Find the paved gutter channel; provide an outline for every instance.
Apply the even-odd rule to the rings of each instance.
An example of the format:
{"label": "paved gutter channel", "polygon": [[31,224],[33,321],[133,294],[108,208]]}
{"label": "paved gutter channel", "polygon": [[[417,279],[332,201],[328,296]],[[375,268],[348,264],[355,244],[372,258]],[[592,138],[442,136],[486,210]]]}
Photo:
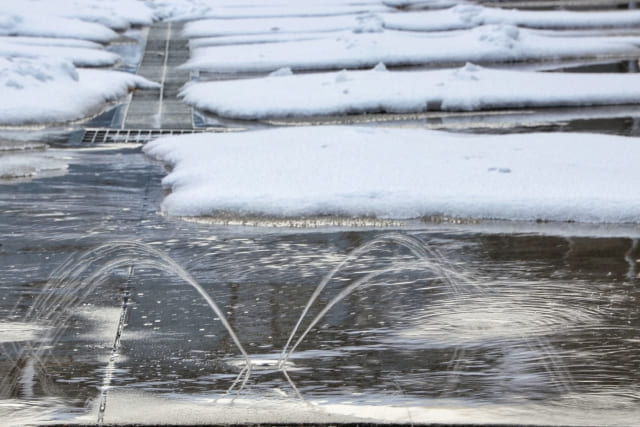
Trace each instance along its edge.
{"label": "paved gutter channel", "polygon": [[[189,71],[179,70],[178,67],[187,60],[189,55],[188,40],[181,37],[182,24],[170,22],[161,22],[152,26],[149,31],[143,56],[137,74],[150,80],[161,83],[159,90],[135,92],[126,108],[121,129],[193,129],[193,112],[190,107],[178,99],[180,88],[190,79]],[[127,282],[122,292],[122,301],[120,319],[102,385],[97,422],[102,426],[107,407],[108,392],[112,385],[112,376],[121,350],[120,339],[129,315],[130,284],[136,264],[133,260],[129,269]],[[144,192],[138,225],[135,231],[135,238],[140,239],[141,229],[149,210],[148,202],[151,174],[148,174],[144,184]]]}
{"label": "paved gutter channel", "polygon": [[143,58],[138,70],[139,75],[162,84],[161,89],[135,92],[127,108],[126,116],[121,125],[122,129],[143,129],[147,128],[168,129],[193,129],[193,111],[189,106],[178,99],[178,94],[181,88],[190,78],[190,72],[177,68],[189,58],[188,40],[181,36],[182,24],[174,22],[162,22],[154,24],[150,29]]}

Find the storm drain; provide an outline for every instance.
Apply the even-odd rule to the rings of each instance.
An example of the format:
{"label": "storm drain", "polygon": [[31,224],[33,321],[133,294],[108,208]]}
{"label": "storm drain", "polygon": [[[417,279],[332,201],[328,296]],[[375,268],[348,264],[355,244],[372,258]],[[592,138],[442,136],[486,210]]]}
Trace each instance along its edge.
{"label": "storm drain", "polygon": [[89,144],[94,143],[98,144],[103,143],[145,143],[162,136],[181,135],[185,134],[202,133],[208,131],[203,129],[108,129],[86,128],[80,142]]}

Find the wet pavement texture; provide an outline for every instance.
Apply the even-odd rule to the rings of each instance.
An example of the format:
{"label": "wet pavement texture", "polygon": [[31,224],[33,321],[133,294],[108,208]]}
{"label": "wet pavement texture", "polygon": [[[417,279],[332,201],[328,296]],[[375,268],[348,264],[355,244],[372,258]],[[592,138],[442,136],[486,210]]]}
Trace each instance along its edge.
{"label": "wet pavement texture", "polygon": [[[125,293],[128,307],[119,352],[109,382],[114,391],[136,391],[160,395],[224,395],[244,366],[241,354],[202,297],[173,274],[129,261],[135,272],[129,278],[126,267],[103,271],[108,278],[79,304],[70,302],[56,308],[41,303],[49,275],[67,259],[106,242],[137,240],[165,253],[195,278],[220,306],[244,348],[257,362],[243,392],[297,399],[296,390],[305,400],[326,399],[392,405],[454,400],[455,405],[531,402],[572,410],[590,398],[605,406],[613,398],[623,413],[637,407],[640,389],[640,307],[640,249],[637,235],[615,238],[472,232],[452,225],[410,224],[399,232],[415,237],[442,256],[434,261],[461,275],[451,282],[426,269],[402,264],[413,257],[402,245],[388,244],[347,264],[311,309],[307,322],[343,288],[372,270],[396,266],[341,301],[326,314],[291,356],[290,383],[274,365],[306,303],[321,280],[355,249],[393,230],[338,228],[296,230],[204,224],[165,217],[158,212],[164,193],[160,183],[165,168],[141,154],[138,146],[99,146],[65,150],[70,166],[65,175],[1,186],[0,240],[2,344],[3,398],[44,405],[62,399],[65,414],[95,405],[102,390]],[[34,306],[69,316],[55,342],[41,341],[48,322],[30,324],[24,316]],[[24,347],[50,346],[34,367]],[[95,260],[98,267],[110,260]]]}
{"label": "wet pavement texture", "polygon": [[[130,101],[89,122],[40,133],[32,138],[50,144],[45,154],[68,166],[52,174],[0,180],[0,400],[0,418],[19,424],[45,421],[72,422],[77,415],[82,422],[154,422],[153,413],[140,414],[149,396],[172,399],[199,414],[216,413],[216,399],[235,396],[249,400],[276,399],[278,408],[300,401],[386,407],[452,408],[462,414],[453,421],[483,423],[482,419],[464,414],[470,408],[506,407],[491,421],[551,424],[628,424],[637,419],[640,394],[640,230],[631,224],[612,231],[566,224],[452,223],[436,219],[410,221],[384,228],[344,226],[313,228],[272,227],[267,219],[258,227],[182,220],[161,215],[163,166],[141,154],[141,143],[155,136],[150,129],[192,129],[194,125],[233,128],[311,124],[300,121],[252,123],[227,122],[192,112],[174,97],[187,76],[174,69],[184,59],[186,40],[167,41],[166,34],[179,34],[179,24],[162,24],[149,29],[147,47],[138,72],[152,79],[165,81],[164,90],[135,93]],[[324,118],[311,123],[381,124],[481,132],[584,131],[638,136],[640,116],[636,105],[618,107],[499,112]],[[77,259],[97,245],[136,240],[162,255],[155,258],[130,256],[125,243],[112,257],[90,258],[102,281],[88,290],[59,299],[91,273],[71,262],[66,270],[80,275],[65,287],[50,287],[50,276],[70,257]],[[348,286],[369,277],[329,309],[290,355],[284,370],[275,365],[306,305],[323,279],[345,261],[304,318],[305,326]],[[244,387],[235,382],[247,368],[238,345],[202,296],[169,268],[168,258],[193,277],[218,306],[255,365]],[[144,136],[86,140],[85,126],[100,129],[149,129]],[[362,247],[389,234],[409,237],[433,253],[422,262],[395,236],[367,251]],[[574,64],[570,70],[638,72],[627,59],[607,64]],[[272,419],[297,423],[301,418],[276,409]],[[169,423],[194,422],[177,411]],[[164,400],[150,404],[149,411],[161,413]]]}

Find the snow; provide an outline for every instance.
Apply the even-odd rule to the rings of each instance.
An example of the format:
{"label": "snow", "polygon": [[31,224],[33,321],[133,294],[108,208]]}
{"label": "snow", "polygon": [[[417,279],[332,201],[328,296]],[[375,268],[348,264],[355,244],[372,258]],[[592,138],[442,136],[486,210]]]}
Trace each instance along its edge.
{"label": "snow", "polygon": [[121,38],[117,31],[130,35],[132,26],[149,25],[155,20],[154,10],[138,0],[3,0],[0,5],[0,97],[3,101],[0,105],[0,126],[16,126],[28,124],[45,124],[78,120],[99,113],[105,105],[122,97],[132,89],[158,87],[151,82],[136,76],[108,70],[85,70],[76,67],[110,67],[122,63],[121,56],[108,50],[127,51],[113,46],[104,46]]}
{"label": "snow", "polygon": [[361,14],[359,15],[347,15],[328,17],[287,17],[267,19],[254,18],[244,19],[205,19],[186,23],[183,32],[184,36],[188,38],[200,37],[227,36],[257,34],[300,33],[323,32],[350,30],[357,32],[367,32],[382,31],[382,21],[374,14]]}
{"label": "snow", "polygon": [[109,42],[118,38],[118,34],[111,29],[103,25],[99,24],[61,17],[49,16],[9,14],[3,13],[0,5],[0,36],[19,36],[40,37],[63,38],[76,38],[103,43]]}
{"label": "snow", "polygon": [[162,183],[173,191],[163,202],[162,208],[168,215],[183,216],[214,215],[219,213],[242,215],[306,216],[326,214],[401,219],[437,215],[531,221],[536,219],[596,223],[640,223],[640,197],[635,183],[640,182],[640,172],[635,161],[640,155],[640,146],[635,139],[604,135],[572,134],[464,135],[422,130],[363,127],[296,127],[223,134],[201,134],[163,138],[152,142],[143,147],[146,153],[172,166],[172,170]]}
{"label": "snow", "polygon": [[323,39],[327,37],[327,32],[314,32],[292,33],[286,33],[279,32],[267,34],[257,34],[230,36],[219,36],[196,38],[189,40],[189,44],[191,51],[201,47],[230,45],[264,43],[273,43]]}
{"label": "snow", "polygon": [[147,4],[154,8],[161,17],[178,20],[190,20],[206,18],[221,18],[225,19],[256,18],[304,17],[319,16],[335,16],[361,13],[384,12],[392,10],[377,0],[365,0],[354,2],[349,2],[342,0],[306,0],[302,2],[294,0],[271,0],[267,2],[256,0],[233,1],[229,0],[216,1],[198,0],[147,0]]}
{"label": "snow", "polygon": [[117,55],[106,51],[101,48],[80,46],[71,46],[67,43],[58,44],[57,39],[50,40],[50,43],[44,44],[42,39],[37,38],[30,40],[27,38],[0,37],[0,57],[22,57],[29,58],[52,57],[69,61],[78,66],[110,66],[116,64],[121,58]]}
{"label": "snow", "polygon": [[96,23],[120,31],[125,30],[131,26],[150,25],[154,19],[154,11],[139,0],[3,0],[0,6],[0,14],[7,13],[44,23],[50,18],[68,18],[76,21],[88,23]]}
{"label": "snow", "polygon": [[640,10],[576,12],[572,11],[532,11],[486,7],[477,5],[463,4],[448,9],[432,11],[422,11],[407,13],[390,13],[380,14],[380,18],[384,21],[385,28],[400,30],[417,31],[439,31],[472,28],[476,26],[494,24],[505,24],[523,27],[550,29],[566,29],[570,28],[579,29],[615,27],[631,27],[640,25]]}
{"label": "snow", "polygon": [[518,61],[636,54],[640,53],[640,37],[562,37],[561,41],[552,34],[508,25],[488,25],[465,30],[442,33],[413,33],[390,31],[379,33],[358,33],[348,32],[332,33],[321,39],[287,42],[222,46],[195,47],[191,52],[192,58],[183,66],[187,69],[220,72],[268,72],[285,67],[301,70],[355,68],[371,67],[380,62],[390,66],[432,64],[436,63]]}
{"label": "snow", "polygon": [[145,4],[154,11],[156,17],[160,19],[170,20],[171,19],[179,20],[186,19],[201,19],[205,13],[210,11],[213,3],[209,0],[144,0]]}
{"label": "snow", "polygon": [[632,27],[640,25],[640,11],[614,11],[582,12],[556,11],[526,11],[484,7],[476,5],[465,4],[442,10],[411,12],[366,13],[332,16],[307,16],[299,17],[285,16],[236,19],[225,17],[214,19],[202,19],[187,23],[184,30],[184,35],[190,38],[199,37],[286,33],[303,33],[353,30],[357,32],[381,32],[383,28],[407,31],[438,31],[468,29],[483,25],[508,25],[547,29],[579,29]]}
{"label": "snow", "polygon": [[38,124],[70,121],[79,119],[101,111],[105,104],[126,95],[128,91],[138,88],[144,89],[156,87],[158,85],[136,75],[108,70],[76,69],[70,62],[56,59],[30,58],[0,58],[0,99],[4,100],[0,106],[0,125]]}
{"label": "snow", "polygon": [[640,99],[640,76],[635,74],[546,73],[489,69],[470,64],[460,68],[426,71],[384,71],[382,64],[370,71],[347,71],[293,75],[280,74],[261,78],[193,83],[184,88],[181,94],[186,102],[199,109],[208,111],[224,117],[244,119],[255,119],[379,112],[398,113],[422,112],[429,110],[476,110],[533,107],[584,106],[619,104],[637,104]]}

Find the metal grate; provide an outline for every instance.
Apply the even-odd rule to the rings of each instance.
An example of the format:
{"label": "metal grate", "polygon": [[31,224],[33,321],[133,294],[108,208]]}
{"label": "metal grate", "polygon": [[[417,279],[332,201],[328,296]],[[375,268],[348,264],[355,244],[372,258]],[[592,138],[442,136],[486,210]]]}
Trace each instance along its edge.
{"label": "metal grate", "polygon": [[136,143],[145,143],[162,136],[201,133],[207,131],[203,129],[115,129],[93,128],[86,128],[81,140],[82,143]]}

